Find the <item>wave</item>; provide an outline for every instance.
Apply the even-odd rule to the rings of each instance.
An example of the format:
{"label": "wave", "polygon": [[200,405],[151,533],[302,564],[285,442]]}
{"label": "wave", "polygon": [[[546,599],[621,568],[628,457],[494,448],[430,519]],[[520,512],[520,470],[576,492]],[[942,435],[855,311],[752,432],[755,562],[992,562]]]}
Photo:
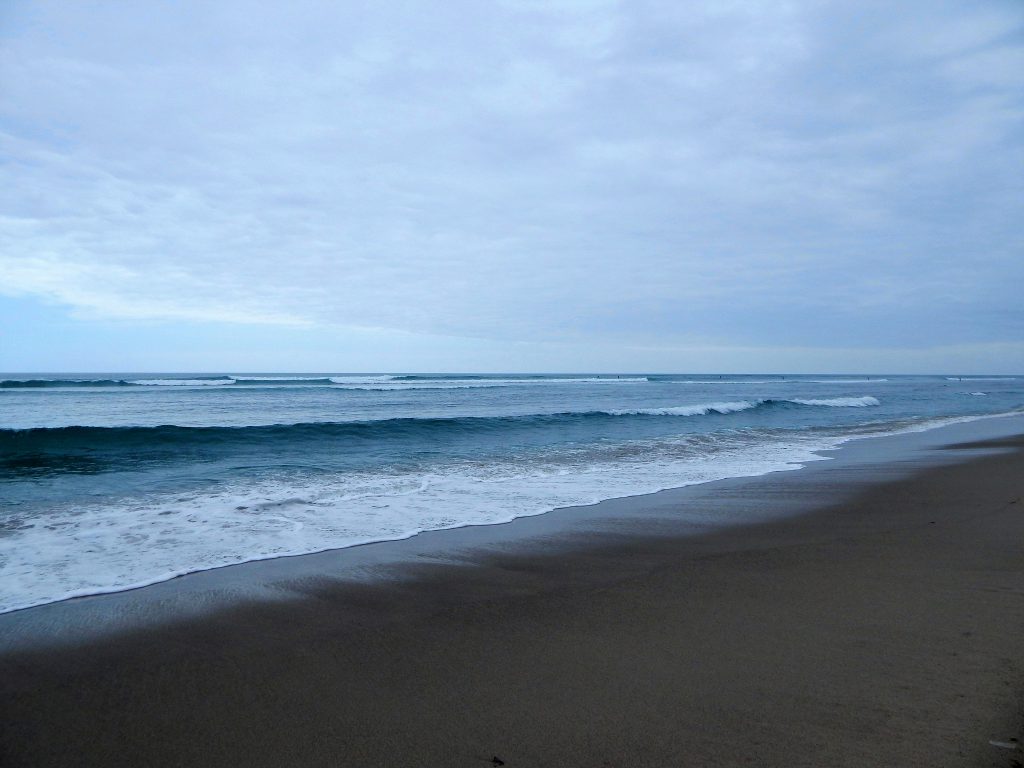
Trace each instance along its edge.
{"label": "wave", "polygon": [[439,375],[432,376],[428,375],[399,375],[391,378],[396,381],[429,381],[446,380],[456,378],[463,380],[473,380],[487,378],[482,375],[447,376]]}
{"label": "wave", "polygon": [[870,396],[826,399],[763,399],[658,408],[624,409],[605,412],[614,415],[688,416],[718,414],[723,415],[761,407],[786,405],[786,404],[810,406],[835,407],[864,407],[880,405],[880,400]]}
{"label": "wave", "polygon": [[812,406],[841,407],[863,407],[876,406],[880,405],[880,401],[876,398],[871,396],[863,396],[861,397],[845,397],[826,399],[802,399],[796,398],[786,401],[798,404]]}
{"label": "wave", "polygon": [[353,383],[346,381],[335,381],[334,389],[379,391],[383,392],[426,391],[499,388],[519,386],[560,385],[580,383],[603,382],[612,383],[646,381],[646,379],[493,379],[480,378],[460,379],[430,379],[422,378],[363,383]]}
{"label": "wave", "polygon": [[839,379],[809,379],[791,380],[797,383],[809,383],[832,384],[847,384],[876,383],[884,383],[890,380],[886,378],[877,378],[847,379],[841,378]]}
{"label": "wave", "polygon": [[523,382],[544,381],[567,382],[644,382],[654,378],[646,376],[604,375],[586,376],[588,375],[577,376],[529,374],[515,375],[489,374],[421,374],[419,375],[398,375],[389,377],[396,381],[470,381],[474,380],[491,381],[508,381]]}
{"label": "wave", "polygon": [[291,386],[298,385],[302,386],[317,385],[330,385],[334,383],[330,377],[305,377],[297,376],[293,377],[261,376],[244,377],[238,376],[231,377],[235,385],[280,386]]}
{"label": "wave", "polygon": [[792,378],[756,379],[677,379],[654,377],[648,377],[649,380],[665,383],[696,385],[743,385],[758,384],[762,385],[771,384],[845,384],[884,383],[890,381],[885,378],[839,379],[814,379]]}
{"label": "wave", "polygon": [[163,386],[180,387],[223,386],[227,385],[260,387],[321,386],[337,388],[388,391],[408,389],[452,389],[547,384],[648,382],[648,377],[546,377],[542,376],[494,377],[484,375],[434,376],[421,375],[283,376],[222,375],[203,377],[169,377],[106,379],[0,379],[0,389],[38,388]]}
{"label": "wave", "polygon": [[753,409],[761,405],[766,404],[770,401],[739,401],[737,402],[728,402],[657,408],[624,409],[602,412],[610,415],[621,416],[633,415],[642,416],[690,416],[709,415],[713,413],[723,415]]}
{"label": "wave", "polygon": [[40,388],[57,387],[112,387],[131,386],[130,382],[124,380],[106,379],[83,380],[61,379],[6,379],[0,381],[0,389]]}
{"label": "wave", "polygon": [[772,384],[785,383],[785,380],[779,379],[681,379],[677,379],[649,377],[649,381],[656,382],[677,384],[700,385],[735,385],[758,384]]}
{"label": "wave", "polygon": [[1020,377],[1006,376],[1000,377],[946,377],[946,381],[961,381],[965,382],[980,381],[992,381],[996,382],[1003,381],[1017,381]]}
{"label": "wave", "polygon": [[148,386],[206,386],[227,385],[236,383],[232,377],[224,376],[213,376],[209,377],[173,378],[115,379],[10,379],[0,380],[0,389],[45,388],[94,388]]}
{"label": "wave", "polygon": [[235,385],[246,386],[303,386],[358,385],[381,384],[391,381],[394,377],[388,376],[259,376],[222,375],[180,378],[170,377],[107,379],[12,379],[0,380],[0,388],[8,389],[33,388],[106,387],[190,387]]}
{"label": "wave", "polygon": [[641,376],[515,376],[467,375],[434,376],[416,375],[389,376],[391,383],[424,384],[452,384],[475,383],[491,385],[547,384],[583,383],[634,383],[651,381],[651,377]]}
{"label": "wave", "polygon": [[9,455],[56,450],[91,450],[105,447],[118,449],[148,447],[171,449],[185,445],[211,445],[242,442],[327,441],[380,438],[395,439],[444,434],[478,432],[626,417],[673,417],[722,416],[755,409],[801,406],[822,407],[863,407],[881,404],[873,397],[822,400],[779,400],[771,399],[687,405],[671,407],[580,411],[498,416],[473,416],[418,418],[412,417],[340,422],[316,422],[251,426],[179,426],[175,425],[111,427],[93,426],[40,427],[24,429],[0,429],[0,451]]}
{"label": "wave", "polygon": [[125,382],[126,384],[142,386],[185,386],[189,387],[202,386],[217,386],[230,385],[236,382],[229,377],[219,377],[217,378],[175,379],[141,379]]}

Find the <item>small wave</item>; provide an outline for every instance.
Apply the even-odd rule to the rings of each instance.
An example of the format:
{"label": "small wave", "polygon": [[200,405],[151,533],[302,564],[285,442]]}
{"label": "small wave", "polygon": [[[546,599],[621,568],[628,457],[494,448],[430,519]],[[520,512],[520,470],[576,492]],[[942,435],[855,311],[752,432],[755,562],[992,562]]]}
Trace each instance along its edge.
{"label": "small wave", "polygon": [[986,392],[978,391],[974,391],[976,392],[972,392],[968,393],[969,395],[974,396],[986,396],[987,394]]}
{"label": "small wave", "polygon": [[653,381],[676,384],[699,385],[736,385],[759,384],[771,384],[786,383],[781,379],[701,379],[687,380],[669,379],[651,378],[648,380]]}
{"label": "small wave", "polygon": [[871,396],[864,396],[862,397],[846,397],[827,399],[800,399],[796,398],[786,401],[802,405],[815,406],[838,407],[863,407],[876,406],[880,405],[880,401],[876,398]]}
{"label": "small wave", "polygon": [[126,383],[133,385],[146,386],[184,386],[188,387],[207,386],[221,386],[235,384],[234,380],[229,377],[222,377],[218,378],[172,379],[141,379],[131,380]]}
{"label": "small wave", "polygon": [[792,378],[758,379],[666,379],[652,377],[648,380],[668,383],[694,385],[748,385],[757,384],[761,385],[782,384],[836,384],[840,385],[847,384],[884,383],[890,380],[883,378],[844,379],[814,379]]}
{"label": "small wave", "polygon": [[492,384],[570,383],[613,383],[648,382],[652,377],[642,376],[520,376],[456,375],[445,376],[415,375],[401,375],[389,377],[394,382],[456,383],[471,382],[478,382]]}
{"label": "small wave", "polygon": [[436,383],[426,382],[391,382],[369,383],[334,383],[332,389],[349,391],[353,390],[379,392],[413,392],[500,388],[514,386],[507,383],[490,383],[482,381],[475,382],[440,382]]}
{"label": "small wave", "polygon": [[806,383],[835,384],[851,384],[874,383],[884,383],[890,380],[886,378],[875,378],[847,379],[839,378],[837,379],[809,379],[791,380],[797,383]]}
{"label": "small wave", "polygon": [[256,387],[327,386],[339,389],[355,389],[377,391],[480,388],[534,385],[558,385],[582,383],[624,383],[647,382],[648,377],[545,377],[541,376],[505,377],[494,377],[482,375],[462,375],[458,376],[394,375],[288,376],[223,375],[204,377],[164,377],[119,379],[10,379],[0,380],[0,389],[91,387],[191,387],[235,385]]}
{"label": "small wave", "polygon": [[659,408],[625,409],[604,412],[613,415],[687,416],[734,413],[761,407],[769,407],[789,404],[794,405],[828,407],[863,407],[880,405],[880,401],[872,396],[856,397],[825,399],[762,399],[747,401],[724,402]]}
{"label": "small wave", "polygon": [[6,379],[0,381],[0,389],[78,387],[117,387],[130,386],[130,383],[124,380],[108,379],[26,379]]}
{"label": "small wave", "polygon": [[333,383],[330,377],[275,376],[274,376],[230,376],[236,385],[258,385],[262,386],[285,385],[329,385]]}
{"label": "small wave", "polygon": [[381,383],[393,381],[396,377],[389,375],[376,375],[372,376],[333,376],[329,377],[332,383],[338,385],[355,385]]}
{"label": "small wave", "polygon": [[334,379],[335,388],[375,391],[418,391],[492,388],[518,386],[559,385],[583,383],[624,383],[647,382],[647,377],[603,378],[599,377],[585,378],[547,377],[493,378],[481,376],[447,377],[413,376],[394,376],[376,380],[359,381]]}
{"label": "small wave", "polygon": [[946,377],[946,381],[961,381],[965,382],[984,381],[993,381],[997,382],[1002,381],[1017,381],[1019,377],[1007,376],[1002,377]]}
{"label": "small wave", "polygon": [[604,412],[615,416],[638,415],[661,416],[691,416],[708,415],[714,413],[725,415],[731,413],[752,409],[766,403],[768,401],[739,401],[659,408],[624,409]]}
{"label": "small wave", "polygon": [[398,375],[391,377],[396,381],[433,381],[457,378],[461,380],[478,379],[485,378],[481,375],[468,375],[455,376],[433,375],[410,375]]}

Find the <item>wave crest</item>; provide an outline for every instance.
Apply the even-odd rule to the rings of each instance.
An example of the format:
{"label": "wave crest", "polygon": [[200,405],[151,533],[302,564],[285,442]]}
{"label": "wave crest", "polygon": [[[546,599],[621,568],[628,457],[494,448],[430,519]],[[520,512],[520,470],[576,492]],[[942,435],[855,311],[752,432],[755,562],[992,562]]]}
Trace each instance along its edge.
{"label": "wave crest", "polygon": [[693,416],[708,415],[714,413],[723,415],[752,409],[769,402],[762,400],[756,401],[739,401],[657,408],[624,409],[602,412],[616,416],[642,415],[653,416]]}
{"label": "wave crest", "polygon": [[880,405],[880,401],[876,398],[871,396],[863,396],[861,397],[845,397],[826,399],[802,399],[796,398],[785,401],[803,405],[814,406],[837,407],[863,407],[876,406]]}
{"label": "wave crest", "polygon": [[85,426],[43,427],[23,429],[0,429],[0,450],[12,454],[59,450],[90,450],[99,446],[134,449],[149,446],[158,446],[165,449],[183,444],[202,445],[255,441],[268,442],[302,440],[308,441],[375,438],[420,437],[425,433],[440,434],[502,430],[525,426],[549,425],[594,419],[723,416],[763,408],[802,406],[811,407],[863,407],[880,405],[877,398],[866,396],[858,398],[838,398],[826,400],[751,400],[697,404],[670,407],[579,411],[496,416],[465,416],[418,418],[413,417],[341,422],[319,422],[250,426],[179,426],[173,425],[109,427]]}

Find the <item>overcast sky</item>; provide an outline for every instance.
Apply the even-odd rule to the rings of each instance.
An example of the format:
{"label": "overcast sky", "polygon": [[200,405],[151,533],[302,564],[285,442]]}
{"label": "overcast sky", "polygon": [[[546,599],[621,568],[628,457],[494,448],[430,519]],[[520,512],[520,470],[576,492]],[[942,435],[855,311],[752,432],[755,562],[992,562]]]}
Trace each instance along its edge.
{"label": "overcast sky", "polygon": [[0,20],[0,370],[539,370],[1024,372],[1024,4],[1018,0],[803,2],[564,1],[452,2],[4,2]]}

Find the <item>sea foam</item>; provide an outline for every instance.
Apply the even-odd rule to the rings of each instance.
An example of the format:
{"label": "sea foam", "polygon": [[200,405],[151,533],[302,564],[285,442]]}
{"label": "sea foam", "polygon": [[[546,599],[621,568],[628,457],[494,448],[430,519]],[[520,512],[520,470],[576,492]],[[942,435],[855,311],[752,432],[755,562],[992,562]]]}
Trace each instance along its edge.
{"label": "sea foam", "polygon": [[575,452],[567,451],[513,463],[452,462],[429,471],[350,473],[305,478],[287,475],[228,483],[204,492],[166,494],[113,502],[83,502],[21,523],[0,540],[0,613],[80,595],[104,593],[157,582],[187,573],[243,562],[409,537],[421,531],[504,522],[566,506],[593,504],[603,499],[646,493],[724,478],[787,470],[821,458],[815,451],[834,446],[837,438],[818,435],[775,440],[723,436],[617,443]]}

